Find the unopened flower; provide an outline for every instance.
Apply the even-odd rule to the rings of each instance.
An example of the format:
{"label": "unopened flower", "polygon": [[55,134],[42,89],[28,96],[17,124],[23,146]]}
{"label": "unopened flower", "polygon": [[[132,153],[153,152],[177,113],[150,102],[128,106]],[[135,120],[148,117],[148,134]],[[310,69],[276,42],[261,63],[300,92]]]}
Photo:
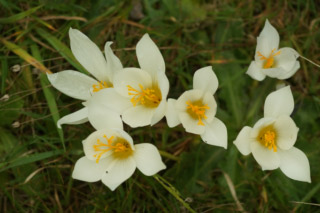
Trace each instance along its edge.
{"label": "unopened flower", "polygon": [[[60,128],[62,124],[79,124],[88,121],[88,109],[86,101],[90,100],[94,94],[106,88],[111,88],[113,85],[113,75],[119,70],[123,68],[123,67],[119,59],[115,56],[110,47],[113,42],[107,42],[105,45],[105,57],[96,45],[86,36],[78,30],[70,28],[69,33],[71,49],[75,57],[87,71],[95,77],[95,78],[90,77],[77,71],[69,70],[62,71],[54,74],[49,74],[47,75],[50,82],[53,86],[61,92],[73,98],[85,101],[84,103],[85,107],[80,110],[63,117],[58,121],[58,125]],[[106,111],[103,115],[118,123],[115,127],[122,128],[122,122],[120,116],[110,111]],[[102,126],[95,123],[96,119],[89,120],[95,128],[98,129]],[[105,123],[104,127],[108,127],[105,120],[104,118]]]}
{"label": "unopened flower", "polygon": [[279,35],[276,29],[266,19],[265,25],[262,31],[257,39],[257,45],[255,55],[255,60],[251,62],[251,63],[248,69],[247,74],[256,80],[261,81],[267,76],[274,78],[281,79],[286,79],[291,77],[300,67],[300,63],[296,59],[300,56],[294,49],[290,48],[283,48],[279,49]]}
{"label": "unopened flower", "polygon": [[193,78],[193,89],[185,92],[176,100],[174,99],[169,99],[167,108],[166,117],[169,127],[174,127],[181,123],[188,133],[199,134],[206,143],[227,148],[227,131],[226,127],[222,121],[215,117],[217,106],[216,102],[213,96],[218,87],[218,80],[212,69],[211,65],[210,67],[205,67],[196,71]]}
{"label": "unopened flower", "polygon": [[85,156],[81,158],[76,162],[72,177],[76,179],[88,182],[92,182],[101,181],[113,191],[122,183],[126,180],[131,177],[137,167],[144,175],[151,176],[166,168],[157,149],[154,145],[147,143],[143,143],[134,145],[131,137],[125,132],[119,129],[101,129],[91,134],[87,139],[86,138],[83,142]]}
{"label": "unopened flower", "polygon": [[94,104],[98,103],[96,112],[93,112],[92,116],[99,117],[101,112],[111,109],[121,114],[123,122],[134,128],[148,125],[152,125],[156,123],[164,117],[167,103],[166,99],[169,89],[169,83],[165,73],[165,65],[164,60],[158,48],[150,38],[148,34],[145,34],[137,44],[136,51],[139,64],[141,68],[125,68],[114,75],[113,84],[115,92],[107,91],[102,91],[95,97]]}
{"label": "unopened flower", "polygon": [[292,93],[290,87],[287,86],[269,94],[266,99],[264,107],[264,118],[260,119],[254,126],[253,128],[246,126],[241,130],[234,143],[238,149],[243,155],[247,155],[251,153],[263,170],[272,170],[280,168],[283,173],[290,178],[296,180],[308,182],[311,182],[309,161],[305,154],[300,150],[294,147],[297,138],[298,130],[299,130],[290,116],[294,108],[294,102]]}

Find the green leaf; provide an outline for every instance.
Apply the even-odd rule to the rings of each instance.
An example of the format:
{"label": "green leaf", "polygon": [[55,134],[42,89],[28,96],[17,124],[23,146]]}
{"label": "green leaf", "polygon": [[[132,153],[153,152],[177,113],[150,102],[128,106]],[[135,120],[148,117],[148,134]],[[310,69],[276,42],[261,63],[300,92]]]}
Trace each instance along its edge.
{"label": "green leaf", "polygon": [[62,129],[58,128],[56,124],[60,117],[56,102],[53,93],[50,88],[49,89],[50,84],[45,74],[41,74],[40,77],[41,86],[42,86],[46,100],[48,104],[49,108],[51,114],[57,130],[62,144],[65,151],[65,146],[63,133]]}
{"label": "green leaf", "polygon": [[40,153],[38,153],[28,156],[21,157],[11,162],[5,163],[7,162],[0,163],[0,172],[2,172],[10,168],[12,168],[28,164],[38,161],[39,161],[55,156],[63,154],[64,151],[62,150],[53,150],[55,151],[51,151]]}
{"label": "green leaf", "polygon": [[43,6],[41,5],[36,7],[35,7],[28,10],[14,15],[6,18],[0,18],[0,24],[7,24],[14,23],[26,17],[27,16],[28,16],[36,11]]}

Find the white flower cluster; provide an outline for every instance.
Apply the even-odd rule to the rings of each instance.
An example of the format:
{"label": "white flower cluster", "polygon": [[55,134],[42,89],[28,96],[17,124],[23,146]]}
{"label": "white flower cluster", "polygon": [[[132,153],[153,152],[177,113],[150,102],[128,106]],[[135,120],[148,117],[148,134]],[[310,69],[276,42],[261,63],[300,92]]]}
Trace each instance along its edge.
{"label": "white flower cluster", "polygon": [[[227,148],[227,129],[224,123],[215,116],[217,109],[217,104],[213,96],[218,87],[218,79],[210,66],[199,69],[194,73],[193,82],[193,89],[186,91],[176,100],[167,98],[169,90],[169,82],[165,72],[165,61],[156,45],[146,33],[137,44],[136,53],[140,68],[124,68],[120,61],[110,48],[111,42],[105,43],[105,57],[97,46],[86,36],[78,30],[70,29],[69,33],[72,51],[75,57],[94,78],[73,70],[68,70],[48,75],[48,79],[54,87],[66,95],[83,101],[83,108],[60,119],[57,125],[61,128],[61,124],[79,124],[89,121],[96,130],[83,141],[84,156],[77,161],[72,176],[76,179],[89,182],[101,181],[112,190],[116,188],[133,174],[136,168],[149,177],[166,168],[156,147],[149,143],[142,143],[134,145],[132,138],[123,130],[123,122],[133,128],[157,124],[165,115],[169,127],[174,127],[181,123],[187,132],[200,135],[203,141],[211,145]],[[268,95],[265,104],[265,117],[258,121],[253,128],[246,127],[242,129],[234,143],[242,154],[247,155],[251,152],[264,171],[279,168],[289,177],[296,180],[310,182],[310,172],[308,159],[303,152],[293,146],[297,138],[298,128],[290,117],[295,103],[289,86]],[[287,48],[278,49],[279,41],[279,35],[267,20],[266,24],[258,39],[255,61],[251,63],[247,74],[257,80],[263,80],[267,76],[284,79],[293,75],[300,66],[297,60],[297,54],[293,49]]]}

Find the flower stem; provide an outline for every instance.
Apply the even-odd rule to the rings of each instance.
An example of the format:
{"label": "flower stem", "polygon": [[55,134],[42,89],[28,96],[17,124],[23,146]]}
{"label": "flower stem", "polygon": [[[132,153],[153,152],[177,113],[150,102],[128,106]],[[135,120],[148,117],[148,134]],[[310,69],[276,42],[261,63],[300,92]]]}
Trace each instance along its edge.
{"label": "flower stem", "polygon": [[173,155],[165,151],[161,150],[159,150],[160,155],[164,157],[168,158],[175,161],[179,161],[179,157]]}
{"label": "flower stem", "polygon": [[171,185],[170,183],[160,176],[156,174],[156,175],[153,176],[163,187],[179,201],[183,206],[191,212],[194,213],[196,213],[196,211],[191,208],[189,204],[184,201],[180,194],[178,190]]}

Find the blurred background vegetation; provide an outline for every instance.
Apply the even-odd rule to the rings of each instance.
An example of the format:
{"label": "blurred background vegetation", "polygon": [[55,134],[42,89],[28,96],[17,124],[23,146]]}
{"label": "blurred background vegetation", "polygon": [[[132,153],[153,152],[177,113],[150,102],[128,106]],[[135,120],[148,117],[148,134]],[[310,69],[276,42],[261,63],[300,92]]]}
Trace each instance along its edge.
{"label": "blurred background vegetation", "polygon": [[[83,154],[81,141],[94,131],[90,124],[74,125],[65,125],[61,131],[57,129],[56,122],[60,117],[81,108],[81,102],[67,97],[50,86],[44,72],[57,72],[68,69],[87,72],[74,58],[69,48],[68,31],[70,27],[78,29],[87,35],[102,49],[106,41],[114,41],[113,48],[125,67],[137,66],[135,45],[144,33],[148,33],[160,48],[166,62],[166,72],[171,85],[169,97],[176,98],[184,91],[192,88],[193,73],[200,67],[212,65],[220,83],[215,97],[219,106],[216,117],[224,121],[228,129],[228,150],[204,144],[198,136],[186,133],[181,126],[171,129],[167,127],[165,119],[154,126],[135,129],[125,128],[137,143],[150,142],[156,145],[161,151],[167,169],[158,174],[175,187],[182,201],[198,212],[217,212],[236,211],[259,212],[320,212],[320,69],[300,58],[301,68],[293,77],[283,82],[268,78],[262,82],[255,81],[245,74],[255,50],[256,38],[262,29],[267,18],[280,33],[280,47],[293,47],[302,55],[320,64],[319,42],[320,38],[320,6],[317,0],[280,1],[246,1],[142,0],[127,1],[43,0],[34,1],[24,0],[0,0],[0,29],[1,33],[0,48],[1,71],[0,128],[0,212],[188,212],[177,198],[173,196],[153,177],[147,177],[138,171],[115,191],[111,191],[100,182],[90,183],[73,180],[71,176],[74,164]],[[295,100],[295,109],[292,116],[300,130],[295,146],[305,152],[310,162],[312,180],[311,184],[295,181],[288,178],[279,170],[262,171],[251,155],[243,157],[232,143],[243,125],[252,125],[262,116],[265,97],[274,90],[279,82],[291,85]]]}

